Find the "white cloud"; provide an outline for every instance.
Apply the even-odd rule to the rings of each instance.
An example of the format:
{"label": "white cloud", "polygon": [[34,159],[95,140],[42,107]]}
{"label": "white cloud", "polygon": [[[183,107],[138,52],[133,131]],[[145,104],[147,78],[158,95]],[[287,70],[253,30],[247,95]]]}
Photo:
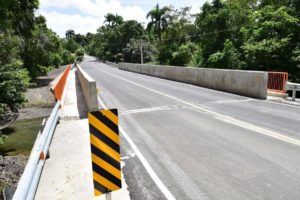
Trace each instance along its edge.
{"label": "white cloud", "polygon": [[48,26],[62,37],[65,37],[65,31],[72,28],[77,33],[84,34],[88,32],[96,32],[96,29],[102,25],[104,20],[104,16],[108,13],[112,13],[120,15],[126,20],[134,19],[141,22],[147,23],[146,14],[148,10],[155,6],[157,1],[161,6],[173,4],[177,8],[185,6],[192,6],[192,13],[196,13],[199,12],[202,5],[206,0],[133,0],[127,0],[126,5],[123,5],[120,1],[124,2],[124,0],[54,0],[40,0],[40,8],[39,13],[46,17]]}
{"label": "white cloud", "polygon": [[[146,12],[140,7],[135,5],[127,6],[123,6],[119,1],[115,0],[84,0],[86,1],[78,0],[41,0],[40,13],[46,17],[48,26],[62,37],[64,37],[66,30],[71,29],[75,30],[76,33],[84,34],[88,32],[95,32],[98,27],[101,26],[104,20],[104,16],[108,13],[116,13],[121,16],[126,20],[134,19],[140,22],[146,22]],[[67,9],[80,11],[80,14],[66,14],[59,12],[57,12],[58,8],[61,10]]]}
{"label": "white cloud", "polygon": [[88,16],[72,15],[68,15],[55,12],[50,12],[42,11],[41,14],[46,17],[48,27],[50,28],[57,33],[60,37],[64,37],[65,35],[66,30],[72,29],[73,31],[74,29],[76,33],[86,34],[88,32],[90,32],[95,33],[97,28],[100,26],[101,22],[98,18]]}

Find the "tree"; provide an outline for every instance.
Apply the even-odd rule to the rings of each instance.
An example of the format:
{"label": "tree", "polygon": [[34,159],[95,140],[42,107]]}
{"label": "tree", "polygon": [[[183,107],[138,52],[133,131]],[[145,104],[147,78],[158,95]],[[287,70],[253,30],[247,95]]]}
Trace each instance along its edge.
{"label": "tree", "polygon": [[108,27],[114,27],[118,25],[121,25],[124,21],[123,17],[116,14],[117,15],[111,14],[113,13],[108,13],[108,14],[103,17],[105,17],[105,21],[103,22],[108,23]]}
{"label": "tree", "polygon": [[67,30],[65,35],[66,37],[66,39],[70,39],[74,37],[75,35],[75,31],[73,30]]}
{"label": "tree", "polygon": [[80,46],[85,47],[87,43],[87,39],[84,35],[78,34],[76,34],[71,38],[75,40],[74,41],[80,45]]}
{"label": "tree", "polygon": [[213,1],[212,4],[208,3],[205,3],[202,8],[202,13],[198,14],[195,23],[198,28],[198,31],[200,36],[198,40],[200,43],[203,50],[203,55],[204,61],[203,65],[206,66],[206,63],[210,56],[211,55],[217,52],[221,52],[223,50],[225,42],[228,38],[235,46],[239,46],[243,44],[243,37],[241,33],[240,34],[240,29],[248,24],[248,14],[251,10],[248,4],[244,3],[239,3],[231,1],[224,3],[221,1]]}
{"label": "tree", "polygon": [[39,1],[37,0],[11,0],[7,1],[0,1],[0,31],[5,33],[8,29],[14,32],[12,33],[20,36],[24,38],[28,38],[31,37],[34,26],[35,17],[34,14],[35,11],[38,7]]}
{"label": "tree", "polygon": [[283,6],[278,8],[271,6],[266,6],[252,13],[249,17],[251,22],[250,26],[242,29],[242,31],[246,40],[245,44],[242,46],[243,52],[249,68],[261,70],[271,70],[288,71],[294,74],[297,70],[297,63],[292,58],[293,56],[297,57],[297,47],[299,47],[298,33],[299,29],[298,25],[299,21],[298,19],[288,14],[288,9]]}
{"label": "tree", "polygon": [[163,42],[161,50],[159,55],[158,56],[158,60],[159,60],[161,64],[170,64],[171,60],[173,56],[172,54],[181,50],[179,50],[180,47],[185,45],[194,40],[194,36],[197,34],[197,30],[195,26],[194,26],[192,22],[194,21],[194,16],[190,14],[191,7],[186,7],[179,9],[175,9],[171,7],[170,6],[170,10],[168,14],[168,25],[163,34],[162,33],[163,41]]}
{"label": "tree", "polygon": [[80,44],[79,44],[72,38],[68,39],[63,41],[63,46],[64,48],[72,53],[75,53],[76,50],[80,48],[81,48]]}
{"label": "tree", "polygon": [[85,54],[84,49],[80,48],[81,49],[77,49],[75,52],[76,57],[76,61],[82,61],[84,56],[84,52]]}
{"label": "tree", "polygon": [[115,15],[111,13],[107,13],[104,17],[105,19],[104,23],[107,23],[107,26],[112,27],[112,23],[115,19]]}
{"label": "tree", "polygon": [[20,107],[25,100],[25,98],[23,94],[26,90],[29,85],[29,78],[27,70],[21,68],[22,64],[20,61],[14,61],[13,63],[9,64],[1,65],[0,70],[0,94],[1,98],[0,103],[0,114],[2,114],[9,111],[17,112]]}
{"label": "tree", "polygon": [[114,21],[113,21],[112,25],[115,26],[123,24],[124,20],[123,17],[116,14],[115,17]]}
{"label": "tree", "polygon": [[141,63],[141,50],[143,54],[143,61],[145,62],[149,62],[153,60],[154,48],[146,38],[142,39],[134,39],[134,38],[130,40],[130,41],[122,51],[122,55],[124,60],[124,62],[137,63]]}
{"label": "tree", "polygon": [[150,16],[151,20],[147,26],[147,30],[150,31],[152,30],[158,36],[160,46],[162,43],[162,33],[166,28],[168,24],[168,12],[170,11],[169,7],[166,7],[160,8],[158,4],[157,3],[156,7],[149,11],[146,17],[149,18]]}
{"label": "tree", "polygon": [[32,37],[32,33],[35,25],[35,18],[34,13],[38,6],[38,0],[29,0],[25,1],[19,0],[13,0],[11,1],[0,1],[0,78],[0,124],[2,125],[8,121],[20,107],[25,100],[23,92],[26,90],[29,85],[29,80],[28,71],[23,68],[23,64],[21,60],[25,61],[25,57],[28,47],[28,39]]}
{"label": "tree", "polygon": [[172,59],[171,57],[170,63],[171,65],[180,66],[186,66],[192,61],[191,59],[193,55],[193,52],[197,51],[197,47],[194,43],[190,42],[187,42],[189,43],[180,46],[177,51],[173,52],[172,55]]}
{"label": "tree", "polygon": [[100,27],[97,31],[98,33],[94,35],[92,43],[88,45],[88,52],[91,53],[91,52],[95,55],[100,59],[112,61],[116,61],[116,62],[120,61],[123,57],[122,53],[127,44],[129,44],[132,39],[139,39],[145,37],[145,32],[143,26],[138,22],[134,20],[129,20],[122,23],[112,26],[112,23],[110,23]]}
{"label": "tree", "polygon": [[37,16],[35,22],[36,20],[35,28],[33,32],[33,37],[28,40],[28,47],[27,52],[28,54],[26,60],[26,65],[23,67],[26,67],[32,79],[35,80],[37,76],[44,75],[48,71],[49,67],[58,67],[61,61],[60,55],[61,49],[61,42],[57,35],[52,30],[48,29],[46,23],[46,19],[41,16]]}
{"label": "tree", "polygon": [[241,61],[241,55],[237,49],[236,49],[231,41],[227,39],[224,44],[224,47],[222,51],[220,52],[215,53],[211,55],[210,56],[207,62],[207,66],[211,67],[212,68],[233,69],[241,69],[244,67],[245,63]]}

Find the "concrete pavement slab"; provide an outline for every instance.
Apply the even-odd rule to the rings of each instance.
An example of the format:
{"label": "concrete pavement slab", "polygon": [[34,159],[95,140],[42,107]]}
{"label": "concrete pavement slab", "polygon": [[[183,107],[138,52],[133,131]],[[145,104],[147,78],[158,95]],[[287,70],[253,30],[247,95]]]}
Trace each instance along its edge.
{"label": "concrete pavement slab", "polygon": [[[71,70],[66,86],[65,96],[60,116],[61,120],[56,129],[49,149],[50,157],[46,161],[39,184],[35,199],[40,200],[63,200],[67,199],[78,200],[86,200],[93,199],[98,200],[105,199],[105,195],[95,198],[93,192],[93,182],[91,156],[90,143],[90,138],[88,122],[86,118],[87,114],[87,108],[80,85],[79,81],[76,75],[76,70]],[[129,195],[123,174],[122,175],[122,189],[117,191],[112,192],[112,200],[116,200],[120,199],[124,200],[129,199]]]}

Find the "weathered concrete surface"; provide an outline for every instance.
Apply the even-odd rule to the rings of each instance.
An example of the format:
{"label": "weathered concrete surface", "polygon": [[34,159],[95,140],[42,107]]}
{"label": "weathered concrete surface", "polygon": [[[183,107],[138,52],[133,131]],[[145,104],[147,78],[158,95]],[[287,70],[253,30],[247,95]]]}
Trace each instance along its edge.
{"label": "weathered concrete surface", "polygon": [[268,76],[267,72],[249,71],[234,70],[218,69],[194,68],[184,67],[168,66],[150,65],[146,65],[126,63],[119,63],[119,69],[157,77],[191,84],[199,86],[232,93],[260,99],[267,99],[267,86]]}
{"label": "weathered concrete surface", "polygon": [[83,120],[73,121],[61,121],[57,128],[50,147],[50,159],[47,160],[42,174],[36,197],[37,200],[52,199],[92,199],[93,195],[92,168],[90,159],[89,140],[89,133],[87,123],[87,119]]}
{"label": "weathered concrete surface", "polygon": [[[60,116],[61,120],[57,127],[50,146],[50,158],[46,160],[36,195],[36,200],[63,200],[67,199],[78,200],[86,200],[95,199],[104,200],[106,196],[102,196],[95,198],[93,194],[93,183],[90,145],[88,121],[87,119],[83,119],[87,113],[87,109],[84,97],[78,78],[75,76],[76,70],[73,69],[70,73],[66,87],[66,93]],[[114,192],[112,192],[112,200],[129,200],[129,193],[123,176],[122,189]]]}
{"label": "weathered concrete surface", "polygon": [[94,111],[98,109],[98,103],[97,94],[96,83],[89,75],[84,72],[78,64],[76,64],[78,70],[77,71],[78,77],[80,81],[82,90],[88,107],[89,111]]}
{"label": "weathered concrete surface", "polygon": [[118,64],[114,62],[106,61],[105,62],[106,64],[113,67],[118,67]]}
{"label": "weathered concrete surface", "polygon": [[88,110],[80,84],[78,77],[76,75],[76,69],[74,69],[70,71],[68,79],[68,84],[66,84],[64,101],[63,102],[62,109],[60,117],[65,120],[77,119],[86,118]]}
{"label": "weathered concrete surface", "polygon": [[[138,74],[116,69],[99,62],[95,59],[90,58],[81,64],[86,71],[97,83],[101,91],[101,98],[109,108],[118,108],[120,113],[119,119],[121,125],[152,167],[154,171],[177,199],[205,199],[205,195],[211,200],[228,199],[232,200],[283,199],[300,199],[300,164],[300,147],[257,132],[262,128],[277,132],[284,136],[300,140],[300,107],[259,100],[182,83]],[[124,154],[131,155],[125,161],[125,177],[127,177],[131,198],[140,200],[163,199],[152,180],[146,178],[147,172],[143,171],[143,166],[139,167],[139,159],[132,154],[132,150],[121,136],[121,142]],[[257,126],[257,130],[249,130],[247,126],[241,127],[237,124],[229,123],[226,119],[230,118],[242,121]],[[210,114],[211,110],[217,114]],[[217,113],[224,116],[220,118]]]}

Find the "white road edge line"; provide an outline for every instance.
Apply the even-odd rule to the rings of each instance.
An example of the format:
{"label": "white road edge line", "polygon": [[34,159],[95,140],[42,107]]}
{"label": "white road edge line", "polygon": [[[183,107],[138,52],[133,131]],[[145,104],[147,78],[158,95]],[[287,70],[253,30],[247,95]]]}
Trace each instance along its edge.
{"label": "white road edge line", "polygon": [[101,70],[102,72],[117,78],[134,85],[145,89],[161,95],[175,100],[182,103],[190,106],[210,114],[214,116],[218,119],[223,121],[252,131],[283,141],[299,146],[300,146],[300,140],[295,139],[281,134],[271,130],[269,130],[265,128],[253,125],[249,123],[234,118],[229,116],[217,113],[199,106],[192,103],[187,102],[178,98],[174,96],[169,95],[156,90],[142,85],[124,78],[114,74]]}
{"label": "white road edge line", "polygon": [[[163,183],[154,171],[150,165],[142,154],[138,148],[131,139],[125,130],[120,126],[119,127],[120,131],[131,147],[141,162],[152,179],[156,184],[165,197],[169,200],[174,200],[176,199],[171,193],[168,189]],[[104,109],[108,109],[107,108],[103,102],[97,94],[97,96],[98,100],[102,108],[103,107]]]}

